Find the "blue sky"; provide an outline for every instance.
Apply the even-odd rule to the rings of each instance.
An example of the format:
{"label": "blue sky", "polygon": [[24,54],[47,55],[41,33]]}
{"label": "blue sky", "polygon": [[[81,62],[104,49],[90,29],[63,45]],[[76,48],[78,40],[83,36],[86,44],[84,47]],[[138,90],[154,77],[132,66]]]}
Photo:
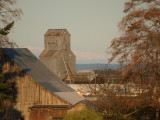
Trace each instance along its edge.
{"label": "blue sky", "polygon": [[44,43],[44,36],[45,32],[49,29],[59,29],[66,28],[70,32],[71,36],[71,47],[73,51],[77,57],[77,63],[105,63],[108,56],[109,56],[106,51],[110,44],[112,39],[118,35],[118,29],[117,25],[125,14],[123,13],[124,3],[128,0],[17,0],[17,7],[22,8],[24,14],[21,19],[21,20],[16,22],[14,28],[13,32],[10,34],[10,38],[17,43],[19,47],[26,47],[30,49],[34,54],[38,56],[43,49]]}

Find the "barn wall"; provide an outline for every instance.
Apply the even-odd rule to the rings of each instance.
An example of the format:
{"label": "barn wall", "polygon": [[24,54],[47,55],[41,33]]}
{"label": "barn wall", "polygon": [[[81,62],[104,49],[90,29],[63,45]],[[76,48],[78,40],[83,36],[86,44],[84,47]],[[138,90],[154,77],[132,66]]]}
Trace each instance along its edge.
{"label": "barn wall", "polygon": [[50,118],[64,118],[67,113],[67,108],[31,108],[30,111],[30,120],[48,120]]}
{"label": "barn wall", "polygon": [[4,58],[6,62],[5,62],[2,67],[3,71],[4,74],[8,73],[6,74],[11,77],[8,79],[11,81],[15,81],[16,85],[17,94],[16,101],[13,107],[19,111],[21,111],[23,116],[24,116],[25,120],[29,120],[29,113],[28,108],[34,105],[70,105],[64,101],[57,96],[55,95],[47,89],[42,86],[33,80],[30,76],[23,72],[21,68],[16,64],[12,61],[11,60],[7,55],[3,56],[3,60]]}
{"label": "barn wall", "polygon": [[80,102],[78,103],[69,109],[67,112],[75,111],[79,111],[87,107],[86,104],[82,103],[84,102]]}

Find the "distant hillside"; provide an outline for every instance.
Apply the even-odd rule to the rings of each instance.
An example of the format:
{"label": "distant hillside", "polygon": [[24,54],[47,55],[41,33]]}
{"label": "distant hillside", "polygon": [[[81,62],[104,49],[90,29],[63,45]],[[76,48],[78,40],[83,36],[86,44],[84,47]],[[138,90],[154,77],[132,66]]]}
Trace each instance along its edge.
{"label": "distant hillside", "polygon": [[76,70],[79,71],[77,70],[90,69],[104,69],[108,68],[115,69],[119,67],[119,65],[117,64],[111,64],[107,65],[105,64],[76,64]]}

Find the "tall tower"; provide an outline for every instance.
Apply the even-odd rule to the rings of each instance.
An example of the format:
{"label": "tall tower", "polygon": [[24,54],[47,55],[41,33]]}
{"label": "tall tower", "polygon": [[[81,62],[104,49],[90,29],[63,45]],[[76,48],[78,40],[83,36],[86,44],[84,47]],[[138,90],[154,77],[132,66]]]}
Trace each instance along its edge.
{"label": "tall tower", "polygon": [[70,39],[71,35],[69,33],[66,29],[50,29],[45,33],[44,38],[44,49],[40,55],[39,57],[40,61],[46,65],[52,72],[62,79],[64,79],[69,74],[75,73],[76,71],[76,57],[70,48]]}

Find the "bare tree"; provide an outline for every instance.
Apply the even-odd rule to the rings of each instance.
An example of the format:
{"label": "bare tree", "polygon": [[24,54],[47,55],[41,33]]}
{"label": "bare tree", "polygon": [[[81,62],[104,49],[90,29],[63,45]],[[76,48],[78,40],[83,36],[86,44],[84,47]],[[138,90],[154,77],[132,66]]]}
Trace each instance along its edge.
{"label": "bare tree", "polygon": [[159,86],[160,80],[160,23],[160,0],[129,0],[129,2],[126,2],[124,12],[126,15],[121,21],[118,26],[121,33],[119,37],[113,39],[110,48],[110,52],[112,55],[110,59],[109,58],[109,63],[116,60],[123,65],[119,70],[121,74],[121,79],[122,77],[121,84],[123,85],[127,85],[123,88],[128,88],[130,83],[135,86],[128,89],[130,92],[131,88],[138,89],[135,96],[127,92],[121,94],[119,91],[115,91],[118,87],[112,89],[108,89],[108,93],[107,96],[104,96],[98,100],[97,104],[101,105],[105,110],[117,115],[124,117],[122,118],[128,117],[145,108],[149,107],[153,108],[157,110],[156,119],[159,119],[160,100],[159,102],[160,94]]}
{"label": "bare tree", "polygon": [[15,3],[16,5],[16,0],[0,0],[0,27],[1,25],[0,32],[0,47],[17,47],[16,43],[10,40],[9,39],[7,35],[10,31],[13,26],[14,22],[20,19],[20,17],[23,13],[21,9],[14,8]]}

